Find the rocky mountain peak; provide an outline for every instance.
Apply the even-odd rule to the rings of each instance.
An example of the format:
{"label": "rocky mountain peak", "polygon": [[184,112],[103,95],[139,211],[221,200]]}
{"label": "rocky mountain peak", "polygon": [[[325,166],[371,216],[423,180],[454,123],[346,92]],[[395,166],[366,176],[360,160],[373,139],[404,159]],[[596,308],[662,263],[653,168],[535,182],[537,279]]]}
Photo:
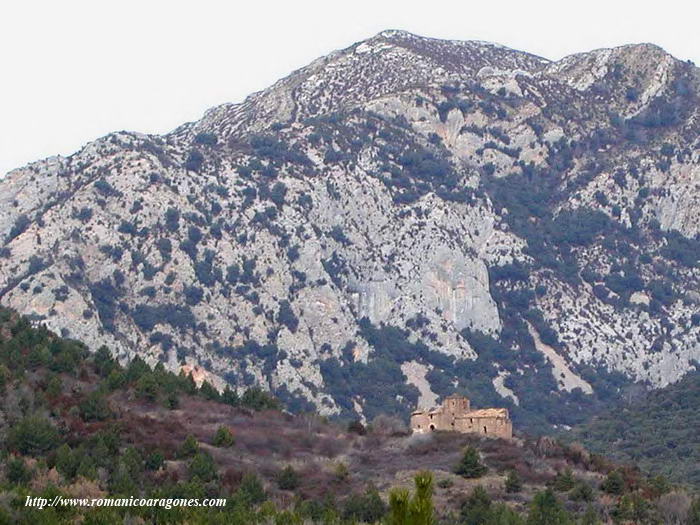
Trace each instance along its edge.
{"label": "rocky mountain peak", "polygon": [[472,81],[481,72],[510,72],[531,74],[542,69],[548,60],[494,44],[477,41],[453,41],[428,38],[397,30],[385,30],[373,37],[332,53],[296,71],[264,91],[251,95],[243,104],[228,104],[212,109],[195,128],[197,132],[206,128],[217,130],[223,136],[250,131],[246,123],[258,130],[261,123],[286,122],[351,109],[369,101],[420,86],[438,86],[451,83],[458,84]]}
{"label": "rocky mountain peak", "polygon": [[137,354],[175,370],[197,368],[218,386],[264,386],[301,411],[311,403],[323,413],[367,418],[382,411],[408,412],[421,396],[440,397],[459,389],[481,406],[508,406],[517,424],[572,424],[604,405],[635,381],[654,387],[678,380],[700,360],[700,319],[697,315],[700,241],[697,69],[647,45],[593,51],[554,62],[492,44],[429,39],[399,31],[388,31],[321,58],[238,104],[223,104],[165,136],[120,132],[96,140],[72,156],[48,159],[14,171],[0,183],[0,301],[61,333],[110,348],[122,360]]}

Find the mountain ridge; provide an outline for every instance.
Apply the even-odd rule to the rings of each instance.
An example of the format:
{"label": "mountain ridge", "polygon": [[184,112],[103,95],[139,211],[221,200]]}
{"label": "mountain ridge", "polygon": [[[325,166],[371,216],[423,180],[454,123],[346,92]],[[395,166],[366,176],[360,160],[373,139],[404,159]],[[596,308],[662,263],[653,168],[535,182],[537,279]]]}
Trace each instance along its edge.
{"label": "mountain ridge", "polygon": [[[635,381],[661,387],[682,377],[700,356],[696,319],[698,234],[697,69],[650,45],[633,45],[575,55],[553,62],[502,47],[426,39],[402,32],[386,32],[317,60],[238,104],[225,104],[163,136],[118,131],[89,144],[72,156],[51,158],[11,172],[0,183],[0,234],[5,238],[0,260],[0,301],[59,331],[64,330],[97,347],[105,343],[123,360],[138,354],[176,370],[183,365],[203,367],[213,383],[241,388],[257,384],[329,414],[373,417],[383,406],[405,413],[418,401],[417,389],[402,371],[403,365],[426,367],[425,379],[438,397],[459,389],[480,403],[508,405],[519,424],[574,424]],[[560,375],[592,385],[592,394],[573,391]],[[542,342],[562,359],[549,358]]]}

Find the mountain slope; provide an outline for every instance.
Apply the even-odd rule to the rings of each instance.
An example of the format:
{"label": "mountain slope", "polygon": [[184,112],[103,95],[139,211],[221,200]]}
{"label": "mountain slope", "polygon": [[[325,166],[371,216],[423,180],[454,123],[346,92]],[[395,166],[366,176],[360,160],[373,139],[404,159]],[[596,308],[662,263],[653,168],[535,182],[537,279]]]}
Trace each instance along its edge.
{"label": "mountain slope", "polygon": [[219,387],[262,385],[302,410],[309,402],[324,414],[371,417],[389,409],[405,414],[421,401],[420,388],[441,396],[458,388],[472,397],[477,405],[498,404],[510,407],[518,425],[575,424],[616,398],[621,388],[635,380],[661,387],[682,377],[700,356],[698,303],[698,70],[647,44],[580,54],[554,62],[486,43],[438,41],[391,30],[318,60],[241,103],[220,106],[163,137],[121,132],[97,140],[70,157],[51,158],[14,171],[0,182],[0,234],[5,235],[0,261],[0,302],[96,347],[105,343],[122,360],[137,355],[171,368],[192,367]]}
{"label": "mountain slope", "polygon": [[[670,523],[669,518],[687,514],[692,495],[645,478],[634,468],[617,466],[576,446],[562,446],[550,438],[508,441],[448,432],[411,436],[399,420],[383,415],[366,428],[356,421],[346,427],[309,413],[295,416],[279,410],[277,401],[254,389],[239,398],[228,389],[221,395],[206,382],[198,389],[191,376],[170,374],[161,365],[151,368],[137,358],[122,368],[104,348],[91,355],[82,343],[61,338],[0,307],[0,523],[122,523],[129,520],[156,523],[224,523],[231,524],[280,523],[384,523],[388,509],[386,503],[393,487],[410,487],[415,474],[429,470],[435,481],[431,507],[439,523],[493,523],[484,516],[508,509],[511,524],[524,523],[524,515],[545,511],[571,518],[575,516],[629,518],[638,523]],[[475,478],[454,473],[467,446],[476,452],[480,472]],[[545,493],[552,501],[549,507],[538,510],[536,503]],[[201,501],[202,506],[182,506],[180,499]],[[140,498],[161,499],[160,505],[144,505]]]}
{"label": "mountain slope", "polygon": [[575,429],[573,436],[592,450],[609,455],[617,460],[633,462],[649,472],[662,473],[672,480],[700,485],[700,444],[698,440],[697,430],[700,426],[700,374],[694,371],[677,383],[655,391],[629,405],[622,404],[615,409],[599,415],[594,420]]}

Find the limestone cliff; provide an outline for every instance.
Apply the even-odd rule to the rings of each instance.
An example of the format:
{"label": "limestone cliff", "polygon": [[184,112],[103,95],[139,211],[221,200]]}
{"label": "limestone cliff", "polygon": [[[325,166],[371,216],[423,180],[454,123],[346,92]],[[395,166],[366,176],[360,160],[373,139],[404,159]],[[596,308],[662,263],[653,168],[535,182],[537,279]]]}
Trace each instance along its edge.
{"label": "limestone cliff", "polygon": [[260,383],[300,409],[308,401],[327,414],[375,413],[382,404],[407,411],[420,395],[402,371],[407,363],[419,366],[437,396],[460,388],[485,407],[495,400],[510,407],[515,418],[549,411],[548,423],[567,423],[613,396],[630,381],[662,386],[679,379],[700,360],[699,271],[698,69],[646,44],[584,53],[555,62],[488,43],[433,40],[394,30],[323,57],[240,104],[225,104],[162,137],[120,131],[97,140],[71,156],[50,158],[10,172],[0,183],[0,301],[64,334],[107,347],[124,359],[137,354],[173,368],[199,366],[217,386]]}

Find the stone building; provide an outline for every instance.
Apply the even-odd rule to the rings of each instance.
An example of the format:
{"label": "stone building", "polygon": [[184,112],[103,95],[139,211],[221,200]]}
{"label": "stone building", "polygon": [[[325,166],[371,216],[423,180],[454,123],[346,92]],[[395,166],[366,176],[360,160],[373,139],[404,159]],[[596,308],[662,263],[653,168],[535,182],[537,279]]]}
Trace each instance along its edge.
{"label": "stone building", "polygon": [[484,435],[508,439],[512,438],[512,423],[507,409],[501,408],[471,409],[469,398],[454,394],[445,398],[441,406],[427,410],[416,410],[411,415],[411,427],[414,433],[423,433],[438,430],[468,433],[478,433]]}

